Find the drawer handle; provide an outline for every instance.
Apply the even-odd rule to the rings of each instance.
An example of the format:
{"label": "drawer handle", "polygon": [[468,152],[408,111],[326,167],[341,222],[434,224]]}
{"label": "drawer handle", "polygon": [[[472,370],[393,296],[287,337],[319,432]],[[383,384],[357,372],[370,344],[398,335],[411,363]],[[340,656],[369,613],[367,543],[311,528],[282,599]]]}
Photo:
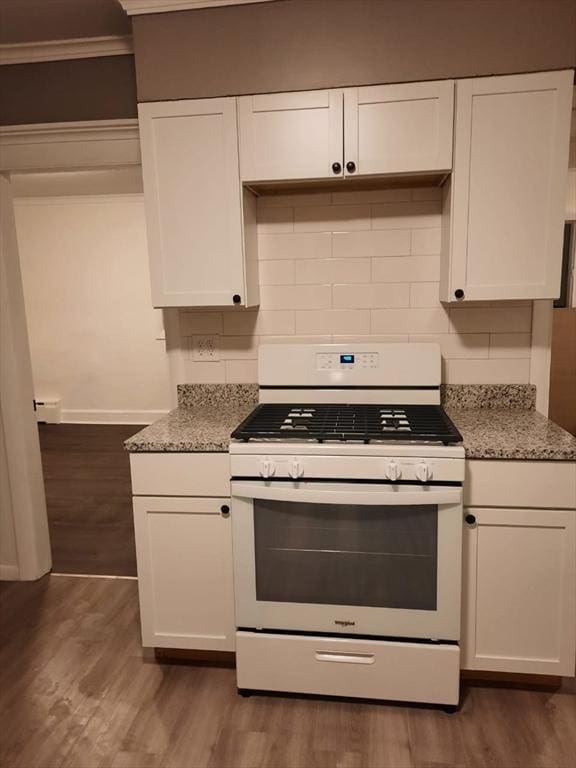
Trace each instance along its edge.
{"label": "drawer handle", "polygon": [[316,651],[315,655],[316,661],[322,661],[342,663],[367,664],[373,664],[375,660],[375,654],[363,653],[343,653],[324,651]]}

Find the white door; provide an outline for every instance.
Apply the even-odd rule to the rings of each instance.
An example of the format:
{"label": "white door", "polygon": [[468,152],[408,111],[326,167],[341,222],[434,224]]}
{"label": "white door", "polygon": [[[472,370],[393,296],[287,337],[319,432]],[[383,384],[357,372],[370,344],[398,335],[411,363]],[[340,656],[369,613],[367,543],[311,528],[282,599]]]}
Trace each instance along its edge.
{"label": "white door", "polygon": [[133,498],[142,636],[144,647],[167,647],[184,649],[234,651],[234,622],[231,531],[229,513],[225,511],[230,500],[223,498],[134,497]]}
{"label": "white door", "polygon": [[344,91],[345,172],[346,176],[442,171],[449,171],[452,165],[452,144],[454,101],[454,84],[452,80],[443,81],[348,88]]}
{"label": "white door", "polygon": [[246,304],[244,266],[242,194],[239,177],[236,113],[236,99],[227,98],[139,104],[139,117],[153,305],[157,307]]}
{"label": "white door", "polygon": [[457,82],[454,161],[451,189],[446,201],[449,230],[443,246],[444,267],[441,294],[443,301],[467,300],[555,298],[559,295],[573,77],[573,71],[557,72],[463,80]]}
{"label": "white door", "polygon": [[575,511],[496,508],[468,508],[464,530],[463,667],[467,669],[573,676],[575,668],[575,632],[576,570]]}
{"label": "white door", "polygon": [[247,96],[239,97],[241,179],[246,182],[339,178],[343,176],[343,99],[342,90],[324,90]]}
{"label": "white door", "polygon": [[232,481],[232,502],[236,620],[238,628],[287,630],[447,640],[460,639],[461,551],[462,517],[461,488],[405,485],[296,482]]}

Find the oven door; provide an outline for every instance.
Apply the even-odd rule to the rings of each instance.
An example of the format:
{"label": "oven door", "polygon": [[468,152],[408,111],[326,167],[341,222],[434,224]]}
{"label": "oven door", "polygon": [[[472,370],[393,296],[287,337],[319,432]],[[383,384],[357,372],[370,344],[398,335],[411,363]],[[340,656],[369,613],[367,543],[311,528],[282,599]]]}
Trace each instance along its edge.
{"label": "oven door", "polygon": [[460,487],[416,485],[318,482],[246,481],[232,481],[232,512],[236,619],[238,628],[351,634],[458,641],[460,634],[462,491]]}

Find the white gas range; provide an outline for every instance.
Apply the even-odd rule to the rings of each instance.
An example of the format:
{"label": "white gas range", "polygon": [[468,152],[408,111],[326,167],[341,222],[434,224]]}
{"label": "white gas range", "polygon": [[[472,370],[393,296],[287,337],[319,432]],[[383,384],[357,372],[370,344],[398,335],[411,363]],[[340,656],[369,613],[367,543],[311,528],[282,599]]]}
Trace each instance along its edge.
{"label": "white gas range", "polygon": [[440,405],[441,357],[437,344],[353,344],[349,345],[261,345],[259,356],[260,404],[234,432],[230,444],[238,684],[240,691],[267,690],[427,702],[454,706],[458,703],[461,572],[462,502],[464,454],[460,436]]}

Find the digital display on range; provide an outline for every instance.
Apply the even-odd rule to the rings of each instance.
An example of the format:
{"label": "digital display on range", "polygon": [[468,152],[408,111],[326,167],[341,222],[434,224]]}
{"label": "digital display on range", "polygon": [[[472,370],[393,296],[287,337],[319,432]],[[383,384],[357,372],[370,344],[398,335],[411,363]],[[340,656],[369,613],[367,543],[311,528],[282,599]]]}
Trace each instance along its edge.
{"label": "digital display on range", "polygon": [[352,354],[344,354],[340,355],[340,363],[343,364],[354,364],[355,360],[355,356]]}

